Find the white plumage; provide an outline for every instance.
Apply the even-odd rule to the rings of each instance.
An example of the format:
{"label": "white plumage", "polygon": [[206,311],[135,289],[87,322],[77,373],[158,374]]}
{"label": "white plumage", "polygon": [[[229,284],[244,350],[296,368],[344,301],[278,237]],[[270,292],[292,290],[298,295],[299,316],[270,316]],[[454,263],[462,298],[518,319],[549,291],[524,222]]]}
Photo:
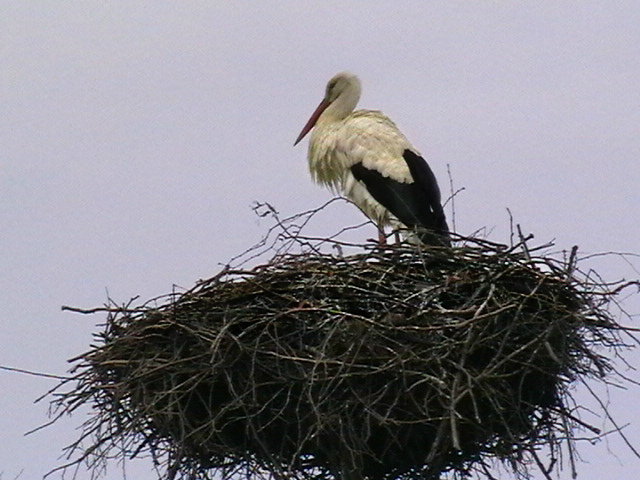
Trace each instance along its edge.
{"label": "white plumage", "polygon": [[353,74],[345,72],[336,75],[328,82],[324,98],[297,138],[295,145],[313,128],[308,155],[310,173],[315,181],[343,194],[353,202],[379,226],[382,240],[384,226],[390,225],[396,228],[417,230],[422,243],[448,245],[448,229],[440,201],[440,193],[433,173],[417,151],[391,120],[379,111],[364,110],[354,111],[360,97],[361,89],[360,80]]}

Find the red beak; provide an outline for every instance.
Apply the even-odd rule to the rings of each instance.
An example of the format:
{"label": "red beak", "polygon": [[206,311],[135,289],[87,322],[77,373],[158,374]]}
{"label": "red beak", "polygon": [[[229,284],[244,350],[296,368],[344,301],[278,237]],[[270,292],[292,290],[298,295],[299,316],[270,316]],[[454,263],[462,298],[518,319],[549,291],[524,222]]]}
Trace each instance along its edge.
{"label": "red beak", "polygon": [[329,105],[331,103],[323,99],[318,106],[311,116],[308,121],[303,128],[296,140],[294,146],[298,144],[314,126],[320,116]]}

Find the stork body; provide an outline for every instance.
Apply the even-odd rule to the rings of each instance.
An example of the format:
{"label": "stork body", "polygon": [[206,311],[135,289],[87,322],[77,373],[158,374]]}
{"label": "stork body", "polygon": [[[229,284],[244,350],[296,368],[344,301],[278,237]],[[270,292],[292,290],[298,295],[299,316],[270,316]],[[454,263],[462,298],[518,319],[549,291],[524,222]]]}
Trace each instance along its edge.
{"label": "stork body", "polygon": [[441,202],[440,193],[435,176],[426,162],[391,120],[379,111],[363,110],[354,111],[360,97],[361,87],[359,79],[351,73],[345,72],[336,75],[328,82],[324,98],[299,135],[296,144],[313,128],[308,153],[309,167],[313,180],[345,195],[376,223],[382,233],[385,226],[408,230],[407,238],[431,245],[450,245],[448,228]]}

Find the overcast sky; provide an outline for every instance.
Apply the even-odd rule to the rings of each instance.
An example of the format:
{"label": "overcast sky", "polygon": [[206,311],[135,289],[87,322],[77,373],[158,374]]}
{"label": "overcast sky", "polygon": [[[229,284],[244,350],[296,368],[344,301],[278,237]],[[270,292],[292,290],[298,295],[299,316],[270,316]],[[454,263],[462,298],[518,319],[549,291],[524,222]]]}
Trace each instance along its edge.
{"label": "overcast sky", "polygon": [[[109,296],[121,303],[138,294],[144,300],[214,275],[224,262],[258,241],[270,223],[257,219],[250,207],[254,201],[268,201],[286,215],[322,205],[332,194],[310,182],[306,162],[306,142],[293,149],[293,141],[322,96],[326,82],[337,71],[350,70],[360,75],[364,90],[360,105],[389,114],[428,160],[445,192],[449,192],[448,164],[455,188],[465,188],[456,199],[456,228],[463,235],[485,228],[493,241],[509,242],[509,209],[525,232],[533,232],[539,244],[554,239],[559,250],[578,244],[582,255],[607,251],[640,252],[640,4],[637,0],[603,1],[322,1],[280,0],[276,2],[208,1],[44,1],[2,0],[0,12],[0,365],[56,374],[68,371],[66,360],[86,350],[102,318],[63,313],[59,306],[99,307]],[[83,416],[74,417],[27,437],[22,435],[46,421],[47,405],[32,402],[56,381],[0,370],[0,478],[35,480],[60,463],[61,448],[76,438]],[[581,480],[633,479],[640,470],[640,463],[614,434],[608,441],[578,444],[584,463],[577,465]],[[611,391],[610,408],[636,446],[640,446],[639,388]],[[608,281],[637,275],[632,266],[617,256],[591,262]],[[342,208],[323,225],[328,234],[362,219],[355,208]],[[149,460],[126,463],[129,478],[154,479]],[[112,463],[106,477],[111,480],[123,479],[123,469]],[[626,300],[630,312],[640,312],[638,298]],[[627,356],[636,365],[638,353]]]}

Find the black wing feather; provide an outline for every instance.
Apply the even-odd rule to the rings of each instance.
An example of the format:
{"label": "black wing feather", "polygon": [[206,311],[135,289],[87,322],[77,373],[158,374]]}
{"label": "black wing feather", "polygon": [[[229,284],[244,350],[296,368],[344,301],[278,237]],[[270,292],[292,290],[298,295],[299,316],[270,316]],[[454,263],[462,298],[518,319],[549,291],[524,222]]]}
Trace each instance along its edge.
{"label": "black wing feather", "polygon": [[449,230],[441,203],[440,191],[435,176],[425,160],[407,148],[402,155],[407,164],[414,182],[410,183],[399,182],[383,175],[377,171],[366,168],[361,162],[352,166],[351,170],[355,178],[363,183],[373,198],[386,208],[407,227],[419,230],[420,238],[424,243],[434,245],[450,245]]}

